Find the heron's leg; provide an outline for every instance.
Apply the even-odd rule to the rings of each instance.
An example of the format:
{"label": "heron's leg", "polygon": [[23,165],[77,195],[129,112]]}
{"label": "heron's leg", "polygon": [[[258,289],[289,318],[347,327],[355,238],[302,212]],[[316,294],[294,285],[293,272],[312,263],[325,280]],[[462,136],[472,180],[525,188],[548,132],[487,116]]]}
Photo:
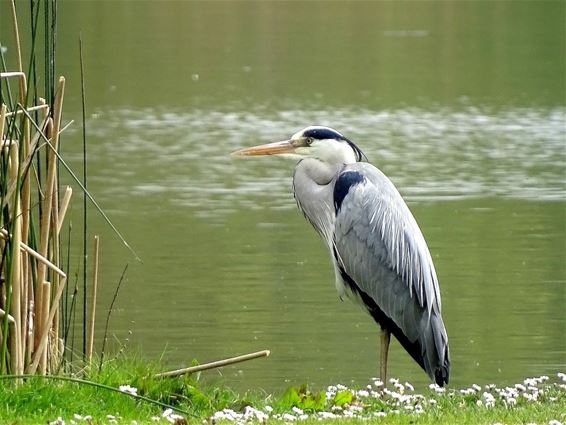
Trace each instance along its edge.
{"label": "heron's leg", "polygon": [[386,385],[387,373],[387,365],[388,351],[390,340],[390,331],[382,327],[381,332],[381,346],[380,369],[380,379],[383,384],[384,389]]}

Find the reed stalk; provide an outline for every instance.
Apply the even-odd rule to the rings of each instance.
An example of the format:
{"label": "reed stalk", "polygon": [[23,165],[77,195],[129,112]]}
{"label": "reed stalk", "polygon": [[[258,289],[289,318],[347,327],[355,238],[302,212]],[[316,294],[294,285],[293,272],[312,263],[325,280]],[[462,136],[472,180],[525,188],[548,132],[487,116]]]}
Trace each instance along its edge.
{"label": "reed stalk", "polygon": [[89,319],[87,351],[87,362],[90,363],[92,359],[93,350],[94,342],[95,320],[96,316],[96,305],[97,297],[99,257],[99,236],[95,234],[94,238],[93,255],[93,269],[92,282],[91,305]]}
{"label": "reed stalk", "polygon": [[51,296],[51,283],[46,281],[42,286],[43,287],[42,292],[43,297],[41,301],[42,303],[41,313],[42,315],[41,322],[43,327],[42,330],[46,331],[41,333],[39,346],[36,351],[36,356],[39,360],[39,373],[44,376],[47,372],[47,350],[46,350],[49,334],[49,328],[48,324],[49,318],[49,303]]}
{"label": "reed stalk", "polygon": [[[31,364],[28,370],[28,373],[35,373],[39,364],[44,349],[46,348],[48,340],[49,328],[44,328],[42,333],[40,337],[40,343],[38,348],[35,353]],[[62,278],[60,284],[56,294],[53,300],[51,305],[51,309],[46,317],[46,322],[51,323],[59,306],[59,302],[61,298],[62,293],[66,283],[66,278]]]}
{"label": "reed stalk", "polygon": [[[28,105],[29,81],[23,68],[22,52],[16,7],[22,3],[10,0],[14,48],[16,67],[11,70],[7,69],[3,54],[0,90],[2,102],[0,110],[0,206],[4,212],[0,217],[0,247],[1,251],[0,276],[5,297],[0,297],[0,320],[2,325],[0,332],[0,371],[21,375],[27,369],[40,367],[41,373],[49,373],[48,359],[57,357],[57,350],[45,348],[49,346],[57,347],[59,298],[67,276],[60,268],[58,254],[59,232],[70,198],[70,191],[66,192],[65,206],[61,210],[58,204],[57,171],[58,155],[49,148],[46,152],[48,167],[47,179],[43,182],[38,168],[37,179],[32,181],[30,170],[35,159],[40,165],[40,139],[57,149],[61,127],[62,108],[64,93],[64,77],[59,78],[53,108],[40,97],[37,105]],[[35,60],[35,48],[37,16],[40,2],[32,3],[32,36],[30,70]],[[38,215],[39,231],[34,228],[31,198],[34,189],[43,199]],[[46,60],[53,64],[52,54],[54,50],[53,38],[46,39]],[[17,80],[17,94],[14,101],[9,83],[10,79]],[[45,21],[46,31],[53,23],[54,15]],[[34,113],[43,121],[38,125],[29,113]],[[51,334],[56,344],[47,344]],[[40,240],[37,248],[36,233]],[[56,295],[51,299],[52,288]],[[45,92],[54,92],[53,87]],[[11,111],[5,101],[9,101]],[[32,139],[32,127],[35,133]]]}
{"label": "reed stalk", "polygon": [[67,186],[63,197],[61,201],[60,207],[58,215],[59,215],[59,219],[58,224],[57,233],[60,234],[61,230],[68,207],[69,206],[72,195],[72,188],[69,186]]}
{"label": "reed stalk", "polygon": [[[59,169],[65,169],[84,194],[83,215],[86,226],[86,215],[87,200],[91,202],[123,244],[139,259],[127,242],[86,188],[86,125],[82,48],[81,41],[81,79],[83,110],[83,157],[85,174],[80,180],[60,155],[60,135],[72,122],[62,123],[65,88],[65,77],[55,80],[56,22],[57,0],[30,0],[31,12],[31,34],[31,46],[29,62],[24,58],[19,30],[17,9],[24,1],[9,0],[6,4],[6,14],[12,21],[13,46],[7,51],[15,53],[15,66],[9,70],[4,55],[4,51],[0,51],[0,212],[0,324],[0,374],[53,373],[61,364],[64,353],[62,345],[70,328],[78,324],[68,322],[75,315],[76,295],[70,304],[61,297],[67,286],[67,275],[61,266],[60,251],[60,234],[74,192],[68,185],[64,191],[59,192]],[[88,325],[88,356],[92,358],[98,271],[98,258],[99,240],[96,236],[92,281],[88,281],[91,296],[88,319],[85,310],[80,324],[86,330]],[[45,62],[44,75],[36,77],[36,46],[42,35],[38,28],[40,9],[44,10],[43,55]],[[87,280],[84,284],[84,308],[86,309]],[[86,331],[83,335],[83,348],[86,343]],[[26,74],[24,63],[30,63]],[[69,223],[69,242],[72,227]],[[86,227],[83,236],[87,238]],[[67,258],[67,271],[70,266]],[[43,99],[39,94],[43,90]]]}
{"label": "reed stalk", "polygon": [[181,369],[173,370],[156,374],[153,378],[176,377],[183,375],[216,368],[234,364],[262,357],[268,357],[270,353],[269,349],[256,352],[237,356],[217,361]]}
{"label": "reed stalk", "polygon": [[[21,252],[19,248],[22,234],[21,205],[19,197],[16,193],[15,199],[12,205],[13,209],[11,213],[12,220],[11,261],[10,279],[9,284],[11,295],[10,310],[15,320],[14,329],[10,339],[10,350],[11,370],[18,374],[23,373],[23,364],[20,337],[21,339],[21,303],[22,287]],[[10,162],[10,181],[16,181],[19,179],[18,171],[19,165],[17,146],[12,145],[9,150]]]}
{"label": "reed stalk", "polygon": [[[40,262],[44,264],[44,265],[58,274],[62,277],[66,277],[66,273],[46,258],[42,256],[36,251],[24,243],[20,241],[20,249],[33,257]],[[3,229],[0,229],[0,238],[5,240],[9,240],[9,235],[7,231]]]}

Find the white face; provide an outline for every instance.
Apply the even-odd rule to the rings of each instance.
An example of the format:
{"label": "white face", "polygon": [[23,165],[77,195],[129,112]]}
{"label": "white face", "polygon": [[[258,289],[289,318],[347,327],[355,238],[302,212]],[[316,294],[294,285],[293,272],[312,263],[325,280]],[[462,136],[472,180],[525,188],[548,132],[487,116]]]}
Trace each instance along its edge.
{"label": "white face", "polygon": [[356,156],[354,151],[347,142],[333,139],[320,139],[306,138],[304,134],[310,127],[293,135],[290,142],[296,146],[295,151],[292,155],[294,157],[306,158],[307,157],[315,158],[328,163],[343,163],[348,164],[356,162]]}

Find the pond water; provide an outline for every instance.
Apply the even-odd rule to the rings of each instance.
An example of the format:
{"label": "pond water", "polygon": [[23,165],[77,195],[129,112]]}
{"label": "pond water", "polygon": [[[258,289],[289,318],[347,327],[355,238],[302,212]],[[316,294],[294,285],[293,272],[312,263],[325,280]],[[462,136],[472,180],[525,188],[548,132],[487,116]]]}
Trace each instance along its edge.
{"label": "pond water", "polygon": [[[84,43],[89,147],[89,189],[143,261],[137,262],[92,207],[89,211],[91,233],[100,233],[102,242],[99,310],[103,318],[124,265],[130,264],[110,323],[117,342],[140,349],[149,360],[161,356],[172,367],[270,348],[272,356],[206,374],[211,379],[221,379],[237,389],[262,388],[271,391],[305,383],[321,386],[337,383],[364,385],[378,373],[379,332],[369,316],[353,302],[337,298],[328,252],[296,208],[291,191],[292,163],[272,158],[237,160],[228,155],[237,148],[286,138],[304,126],[316,124],[332,126],[356,142],[371,161],[385,172],[402,192],[425,234],[438,272],[453,364],[451,383],[456,386],[494,382],[501,384],[531,376],[566,370],[566,110],[564,2],[354,2],[210,2],[60,2],[59,9],[59,72],[68,76],[66,120],[78,120],[63,139],[64,153],[76,170],[81,170],[80,94],[77,47],[79,30]],[[422,386],[428,383],[426,376],[395,341],[391,348],[389,374]],[[81,227],[79,197],[75,198],[73,228]]]}

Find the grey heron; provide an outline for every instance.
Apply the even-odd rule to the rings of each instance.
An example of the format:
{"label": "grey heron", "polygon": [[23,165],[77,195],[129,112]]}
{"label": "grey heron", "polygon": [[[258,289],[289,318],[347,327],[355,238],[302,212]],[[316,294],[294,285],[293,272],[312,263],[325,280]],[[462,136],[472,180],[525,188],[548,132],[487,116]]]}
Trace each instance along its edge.
{"label": "grey heron", "polygon": [[294,196],[299,208],[324,241],[329,249],[336,276],[336,287],[341,298],[345,294],[359,300],[381,328],[380,378],[384,386],[386,381],[388,350],[392,333],[403,347],[439,386],[448,383],[450,364],[447,332],[441,316],[441,299],[437,276],[429,250],[418,224],[395,186],[380,170],[364,160],[365,156],[358,146],[337,131],[327,127],[311,126],[296,133],[288,140],[241,149],[233,154],[246,156],[265,155],[280,155],[298,160],[293,178]]}

